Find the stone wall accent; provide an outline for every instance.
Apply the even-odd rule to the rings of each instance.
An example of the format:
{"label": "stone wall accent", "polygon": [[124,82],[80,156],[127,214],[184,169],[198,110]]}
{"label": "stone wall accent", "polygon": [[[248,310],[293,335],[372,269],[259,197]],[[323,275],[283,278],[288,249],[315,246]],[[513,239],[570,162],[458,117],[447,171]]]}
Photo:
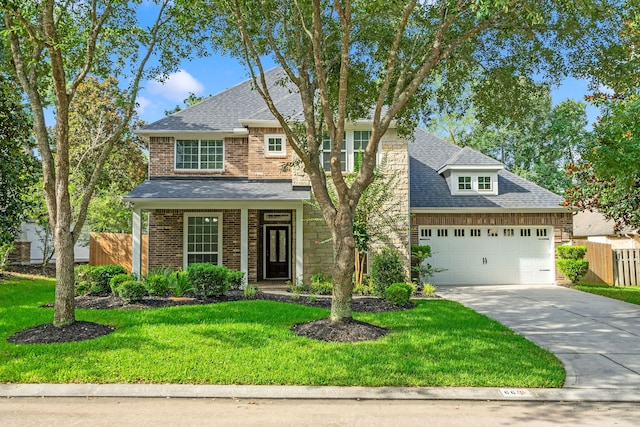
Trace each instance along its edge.
{"label": "stone wall accent", "polygon": [[333,248],[330,231],[324,220],[320,211],[309,204],[305,204],[303,208],[303,216],[304,214],[303,227],[304,232],[303,239],[303,268],[304,274],[303,281],[308,282],[313,274],[317,273],[332,274],[334,257]]}
{"label": "stone wall accent", "polygon": [[240,176],[244,177],[248,176],[247,157],[247,138],[224,138],[224,171],[220,172],[204,171],[175,171],[175,137],[151,137],[149,145],[149,177],[156,177],[189,176],[197,177],[206,176]]}
{"label": "stone wall accent", "polygon": [[8,263],[11,264],[30,265],[31,261],[31,242],[27,241],[16,241],[12,243],[14,247],[12,251],[8,256]]}
{"label": "stone wall accent", "polygon": [[[569,211],[559,213],[416,213],[411,216],[411,244],[418,244],[418,226],[493,226],[534,226],[539,225],[552,226],[554,230],[554,243],[556,247],[570,241],[573,227],[573,214]],[[555,275],[557,283],[562,284],[570,283],[556,268]]]}

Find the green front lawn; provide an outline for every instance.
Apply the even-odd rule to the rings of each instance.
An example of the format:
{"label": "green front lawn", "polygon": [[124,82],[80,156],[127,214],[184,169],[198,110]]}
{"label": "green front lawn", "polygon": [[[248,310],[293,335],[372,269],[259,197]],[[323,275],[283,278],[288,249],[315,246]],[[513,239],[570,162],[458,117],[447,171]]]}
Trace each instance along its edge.
{"label": "green front lawn", "polygon": [[574,286],[575,289],[586,292],[611,298],[634,304],[640,305],[640,287],[636,286],[618,287],[611,286],[604,284],[595,284],[581,283],[578,285]]}
{"label": "green front lawn", "polygon": [[456,303],[444,300],[418,301],[416,309],[398,312],[354,314],[357,319],[390,328],[393,332],[378,341],[354,343],[325,343],[297,336],[289,330],[293,324],[326,317],[328,311],[299,305],[262,301],[248,301],[146,310],[77,310],[76,319],[113,325],[117,328],[112,334],[89,341],[60,344],[15,345],[6,341],[7,337],[20,330],[53,321],[53,310],[38,307],[54,300],[53,279],[33,280],[9,278],[0,283],[0,382],[105,383],[173,383],[404,386],[492,386],[515,387],[561,387],[565,376],[561,362],[552,354],[536,346],[502,325]]}

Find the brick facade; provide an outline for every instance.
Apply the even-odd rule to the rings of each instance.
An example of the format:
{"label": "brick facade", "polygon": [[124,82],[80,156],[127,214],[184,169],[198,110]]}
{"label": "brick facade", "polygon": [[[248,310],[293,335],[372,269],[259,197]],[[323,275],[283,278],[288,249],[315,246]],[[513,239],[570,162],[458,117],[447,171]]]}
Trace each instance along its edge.
{"label": "brick facade", "polygon": [[149,144],[149,177],[167,177],[190,176],[194,177],[213,176],[239,176],[244,177],[248,176],[247,151],[247,138],[224,138],[224,171],[219,172],[211,171],[179,171],[175,170],[175,137],[151,137]]}
{"label": "brick facade", "polygon": [[[570,211],[560,213],[439,213],[416,213],[411,216],[411,244],[418,244],[418,226],[490,226],[494,225],[499,226],[552,226],[554,230],[554,243],[555,247],[570,241],[573,227],[573,215]],[[556,267],[555,276],[557,283],[569,283]]]}

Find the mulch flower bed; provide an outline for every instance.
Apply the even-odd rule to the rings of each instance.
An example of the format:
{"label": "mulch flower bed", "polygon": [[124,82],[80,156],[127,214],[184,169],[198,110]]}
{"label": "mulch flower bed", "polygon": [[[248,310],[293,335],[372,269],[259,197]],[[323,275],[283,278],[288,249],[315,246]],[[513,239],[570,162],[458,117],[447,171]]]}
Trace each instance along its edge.
{"label": "mulch flower bed", "polygon": [[[111,295],[86,295],[75,298],[76,308],[85,309],[148,309],[184,305],[193,305],[245,300],[267,300],[288,303],[302,304],[307,306],[330,309],[331,297],[315,297],[301,296],[296,297],[286,294],[258,292],[252,297],[246,297],[242,291],[234,290],[219,298],[204,300],[192,298],[168,298],[153,296],[145,296],[141,302],[127,304],[119,297]],[[327,318],[295,325],[291,329],[299,335],[319,340],[335,342],[354,342],[377,339],[387,334],[388,330],[378,326],[354,320],[333,324]],[[96,338],[113,332],[115,327],[88,322],[77,321],[68,326],[58,328],[50,324],[39,325],[17,333],[6,339],[10,342],[17,344],[56,343],[79,341]],[[393,305],[383,299],[372,297],[363,297],[353,299],[352,308],[353,312],[379,312],[404,310],[412,308],[416,305],[411,302],[401,307]],[[51,302],[43,307],[54,307]]]}

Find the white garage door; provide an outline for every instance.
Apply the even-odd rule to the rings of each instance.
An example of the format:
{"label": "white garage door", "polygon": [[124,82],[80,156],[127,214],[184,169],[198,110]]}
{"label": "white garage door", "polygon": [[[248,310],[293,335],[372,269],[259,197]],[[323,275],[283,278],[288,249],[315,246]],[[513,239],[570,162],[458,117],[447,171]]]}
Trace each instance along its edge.
{"label": "white garage door", "polygon": [[551,227],[419,227],[419,244],[431,246],[433,256],[426,261],[439,271],[429,280],[435,285],[456,284],[550,284],[554,282],[553,232]]}

